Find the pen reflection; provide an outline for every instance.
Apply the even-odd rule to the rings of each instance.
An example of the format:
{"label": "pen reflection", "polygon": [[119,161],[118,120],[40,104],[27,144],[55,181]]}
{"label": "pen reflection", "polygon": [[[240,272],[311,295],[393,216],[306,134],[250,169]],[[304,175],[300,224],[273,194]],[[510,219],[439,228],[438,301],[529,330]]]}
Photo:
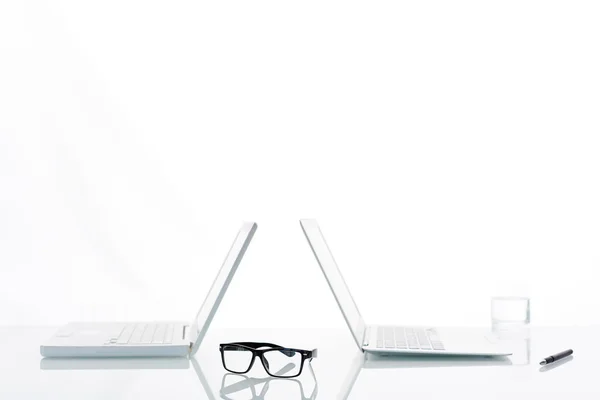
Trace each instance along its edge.
{"label": "pen reflection", "polygon": [[565,364],[573,360],[573,355],[570,355],[570,356],[547,365],[543,366],[538,370],[541,372],[546,372],[552,370]]}
{"label": "pen reflection", "polygon": [[[307,396],[304,389],[304,384],[300,379],[278,378],[273,377],[261,378],[252,378],[244,375],[228,373],[223,375],[220,392],[220,397],[225,400],[259,400],[280,399],[283,394],[287,399],[299,398],[292,393],[298,393],[300,400],[312,400],[316,399],[318,391],[318,384],[311,363],[307,363],[308,370],[314,382],[314,387],[311,393]],[[286,370],[295,368],[296,364],[290,363],[276,373],[284,374]]]}

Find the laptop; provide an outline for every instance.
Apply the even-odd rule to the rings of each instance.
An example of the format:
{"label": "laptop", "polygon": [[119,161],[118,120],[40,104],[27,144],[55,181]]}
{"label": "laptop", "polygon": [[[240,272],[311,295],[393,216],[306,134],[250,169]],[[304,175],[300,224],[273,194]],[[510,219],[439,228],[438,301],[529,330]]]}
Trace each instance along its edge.
{"label": "laptop", "polygon": [[246,222],[241,227],[196,317],[190,322],[100,322],[96,323],[80,322],[72,322],[61,328],[45,343],[40,346],[40,352],[43,357],[179,357],[195,354],[201,343],[257,228],[257,224],[253,222]]}
{"label": "laptop", "polygon": [[365,352],[387,354],[427,354],[481,356],[500,356],[511,355],[500,344],[498,340],[482,331],[460,328],[439,328],[427,326],[418,327],[382,325],[369,325],[365,323],[324,238],[316,220],[312,219],[300,220],[300,224],[310,246],[336,300],[358,347]]}

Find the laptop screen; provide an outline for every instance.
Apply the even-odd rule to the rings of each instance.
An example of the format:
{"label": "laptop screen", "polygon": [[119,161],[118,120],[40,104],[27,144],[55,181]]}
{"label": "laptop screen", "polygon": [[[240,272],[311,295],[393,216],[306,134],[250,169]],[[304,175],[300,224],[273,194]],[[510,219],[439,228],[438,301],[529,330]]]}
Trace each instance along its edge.
{"label": "laptop screen", "polygon": [[192,332],[197,332],[197,337],[192,339],[194,342],[191,353],[195,354],[208,329],[208,328],[233,277],[257,228],[257,224],[252,222],[247,222],[242,225],[224,261],[221,268],[193,322]]}
{"label": "laptop screen", "polygon": [[365,323],[352,297],[345,281],[321,232],[316,220],[307,219],[299,221],[312,250],[322,270],[346,321],[352,333],[359,348],[362,348],[365,329]]}

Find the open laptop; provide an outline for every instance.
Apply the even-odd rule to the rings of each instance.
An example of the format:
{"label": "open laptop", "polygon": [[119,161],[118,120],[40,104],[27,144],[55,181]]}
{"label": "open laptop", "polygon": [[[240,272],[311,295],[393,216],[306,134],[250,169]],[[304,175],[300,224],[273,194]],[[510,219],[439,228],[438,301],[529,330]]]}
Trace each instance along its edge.
{"label": "open laptop", "polygon": [[486,336],[485,332],[461,328],[447,328],[367,325],[363,319],[357,307],[316,221],[312,219],[300,220],[301,227],[316,258],[322,270],[348,326],[359,348],[366,352],[389,354],[424,354],[457,355],[496,356],[511,355],[492,336]]}
{"label": "open laptop", "polygon": [[194,355],[198,349],[257,228],[257,223],[247,222],[242,225],[231,247],[219,272],[194,320],[190,323],[186,322],[140,322],[132,323],[102,322],[98,323],[72,322],[61,328],[44,344],[40,346],[41,356],[48,357],[168,357]]}

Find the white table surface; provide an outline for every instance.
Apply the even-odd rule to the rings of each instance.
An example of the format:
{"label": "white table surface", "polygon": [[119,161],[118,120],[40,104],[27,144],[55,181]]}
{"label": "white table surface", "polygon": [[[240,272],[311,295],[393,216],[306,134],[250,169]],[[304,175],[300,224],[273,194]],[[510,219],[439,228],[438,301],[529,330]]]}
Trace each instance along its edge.
{"label": "white table surface", "polygon": [[[441,398],[472,399],[528,399],[532,398],[561,399],[569,398],[586,399],[600,399],[599,370],[595,361],[600,355],[600,327],[558,328],[532,328],[528,339],[507,339],[515,349],[515,355],[503,360],[484,359],[367,357],[366,362],[346,330],[310,329],[286,330],[211,330],[193,362],[186,359],[119,359],[57,360],[41,359],[38,345],[54,332],[56,328],[22,327],[0,327],[0,399],[189,399],[310,399],[315,392],[318,399],[377,399],[400,398],[420,399]],[[233,388],[228,388],[235,376],[228,376],[222,367],[217,345],[222,341],[271,341],[286,346],[319,350],[319,357],[312,362],[316,380],[307,368],[297,381],[274,379],[265,381],[266,375],[258,362],[247,376],[255,379]],[[575,352],[573,359],[542,372],[538,363],[544,356],[572,347]]]}

